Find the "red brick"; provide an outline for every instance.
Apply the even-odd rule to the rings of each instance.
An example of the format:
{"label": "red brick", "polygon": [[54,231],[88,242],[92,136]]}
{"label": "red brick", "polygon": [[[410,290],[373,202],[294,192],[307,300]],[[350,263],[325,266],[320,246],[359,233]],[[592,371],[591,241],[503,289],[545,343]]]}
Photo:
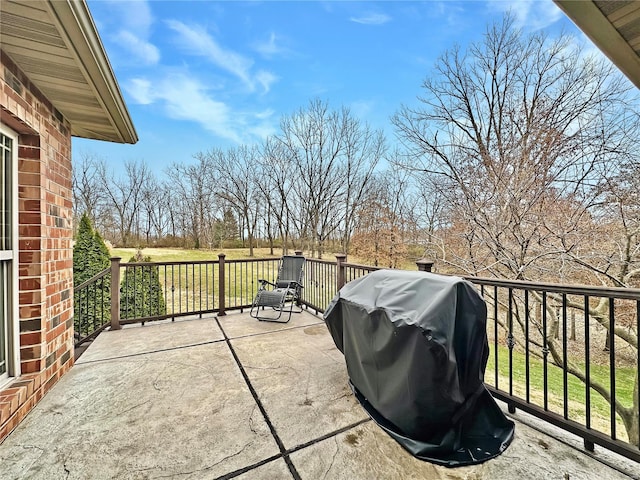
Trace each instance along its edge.
{"label": "red brick", "polygon": [[41,283],[40,277],[29,277],[25,278],[19,278],[19,289],[24,291],[25,290],[33,290],[40,289]]}
{"label": "red brick", "polygon": [[20,349],[20,356],[21,360],[30,360],[39,359],[41,356],[41,348],[40,344],[35,346],[31,346],[25,347]]}
{"label": "red brick", "polygon": [[41,317],[42,310],[41,305],[29,305],[25,306],[19,306],[19,315],[21,320],[32,319]]}
{"label": "red brick", "polygon": [[[39,147],[33,147],[21,145],[19,148],[19,154],[20,159],[39,160],[41,156],[41,151]],[[35,167],[29,166],[25,169],[19,166],[19,171],[40,172],[40,165],[37,165],[37,169],[28,170]]]}
{"label": "red brick", "polygon": [[64,324],[60,324],[46,334],[46,341],[49,345],[52,341],[63,333],[65,329],[65,325]]}
{"label": "red brick", "polygon": [[5,389],[1,391],[2,398],[6,401],[10,401],[13,410],[15,411],[21,403],[23,403],[26,399],[26,389],[18,387],[10,387]]}
{"label": "red brick", "polygon": [[25,346],[38,345],[42,343],[42,331],[35,332],[22,332],[20,335],[20,347]]}
{"label": "red brick", "polygon": [[[72,288],[72,174],[70,124],[66,119],[58,120],[50,102],[4,52],[0,50],[0,78],[9,72],[22,84],[23,89],[20,95],[1,82],[3,105],[9,112],[21,116],[22,126],[36,132],[20,135],[18,149],[18,234],[19,238],[18,279],[19,297],[21,376],[12,383],[10,388],[0,393],[2,397],[0,411],[0,443],[73,363],[73,295],[61,294]],[[45,350],[52,353],[45,357]]]}
{"label": "red brick", "polygon": [[19,210],[29,212],[40,212],[41,202],[38,198],[37,200],[33,199],[23,199],[19,201]]}
{"label": "red brick", "polygon": [[41,251],[19,251],[19,262],[24,264],[28,264],[41,263]]}
{"label": "red brick", "polygon": [[40,250],[41,246],[41,239],[39,238],[30,239],[26,238],[21,238],[19,241],[19,250],[23,251],[30,250]]}
{"label": "red brick", "polygon": [[42,360],[30,360],[32,361],[27,361],[21,362],[21,369],[22,373],[31,373],[40,372],[42,363]]}
{"label": "red brick", "polygon": [[[30,147],[20,147],[18,155],[19,155],[18,170],[19,174],[22,173],[40,173],[42,164],[40,160],[40,149],[38,148],[35,149]],[[37,156],[33,156],[35,153]]]}
{"label": "red brick", "polygon": [[[11,403],[7,401],[5,402],[0,402],[0,424],[6,423],[12,414]],[[1,435],[0,438],[2,438]]]}
{"label": "red brick", "polygon": [[41,290],[33,290],[35,291],[19,292],[19,305],[30,305],[37,304],[41,303]]}
{"label": "red brick", "polygon": [[42,218],[41,213],[23,212],[19,212],[18,219],[19,225],[40,225],[42,222]]}
{"label": "red brick", "polygon": [[18,234],[20,238],[39,237],[41,236],[41,225],[18,225]]}
{"label": "red brick", "polygon": [[42,179],[40,174],[34,173],[20,173],[19,171],[18,178],[18,184],[25,186],[40,186]]}
{"label": "red brick", "polygon": [[18,195],[19,199],[41,199],[41,191],[39,187],[33,186],[28,186],[18,185]]}

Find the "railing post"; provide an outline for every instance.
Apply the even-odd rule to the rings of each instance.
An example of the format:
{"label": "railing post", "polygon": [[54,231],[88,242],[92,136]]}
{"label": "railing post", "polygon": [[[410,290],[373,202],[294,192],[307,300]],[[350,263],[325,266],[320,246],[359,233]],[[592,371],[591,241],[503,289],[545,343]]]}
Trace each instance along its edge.
{"label": "railing post", "polygon": [[113,257],[109,260],[111,261],[110,284],[111,296],[110,300],[111,304],[111,322],[110,326],[111,330],[117,330],[121,329],[120,320],[120,265],[121,257]]}
{"label": "railing post", "polygon": [[218,255],[219,261],[219,305],[218,316],[226,316],[225,309],[225,255],[223,252]]}
{"label": "railing post", "polygon": [[435,262],[433,260],[425,259],[424,258],[417,261],[416,260],[416,264],[417,266],[419,271],[426,272],[432,272],[433,267]]}
{"label": "railing post", "polygon": [[346,254],[336,254],[335,256],[337,261],[336,278],[337,291],[339,290],[344,286],[345,282],[345,270],[344,263],[346,262],[347,256]]}

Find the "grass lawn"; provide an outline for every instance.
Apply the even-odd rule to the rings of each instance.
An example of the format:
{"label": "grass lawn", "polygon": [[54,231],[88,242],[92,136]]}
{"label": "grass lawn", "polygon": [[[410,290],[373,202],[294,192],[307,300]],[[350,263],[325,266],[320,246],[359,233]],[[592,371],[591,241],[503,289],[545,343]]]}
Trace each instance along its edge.
{"label": "grass lawn", "polygon": [[[586,389],[584,383],[572,375],[567,375],[569,418],[584,425],[586,419]],[[563,416],[563,369],[548,362],[547,388],[548,392],[548,409]],[[595,390],[591,389],[591,427],[610,435],[610,418],[611,406]],[[634,383],[637,369],[629,367],[616,367],[616,398],[625,406],[632,406]],[[530,402],[543,407],[543,361],[531,355],[529,361],[530,391]],[[522,398],[526,396],[526,358],[523,353],[513,350],[513,394]],[[509,350],[503,346],[498,346],[498,387],[504,391],[509,391]],[[591,379],[609,387],[609,366],[591,364]],[[485,383],[495,386],[495,365],[494,352],[492,351],[489,358],[485,375]],[[626,440],[627,436],[622,420],[617,416],[616,429],[617,438]]]}
{"label": "grass lawn", "polygon": [[[218,260],[218,253],[225,253],[225,260],[245,259],[249,258],[249,248],[227,249],[192,249],[170,248],[142,248],[142,255],[151,257],[151,261],[159,262],[166,261],[185,261]],[[122,262],[128,262],[131,257],[136,254],[137,248],[112,248],[110,252],[112,256],[116,256],[122,258]],[[279,247],[274,249],[274,255],[269,254],[269,248],[254,248],[254,258],[258,259],[263,258],[280,258],[282,255],[282,251]],[[365,265],[371,265],[368,261],[351,254],[348,258],[349,263]],[[417,270],[416,263],[408,260],[403,262],[399,265],[399,269],[413,270]],[[323,255],[323,260],[335,261],[335,253],[328,252]],[[289,254],[294,254],[291,249]]]}
{"label": "grass lawn", "polygon": [[[249,248],[216,250],[202,249],[157,248],[144,248],[141,255],[151,257],[151,261],[157,262],[184,261],[218,260],[218,253],[224,253],[226,260],[242,259],[249,258]],[[134,256],[137,250],[136,248],[114,248],[110,250],[112,256],[121,257],[123,262],[128,262],[131,257]],[[254,258],[279,258],[281,255],[281,250],[274,250],[275,255],[269,255],[269,248],[256,248],[254,251]]]}

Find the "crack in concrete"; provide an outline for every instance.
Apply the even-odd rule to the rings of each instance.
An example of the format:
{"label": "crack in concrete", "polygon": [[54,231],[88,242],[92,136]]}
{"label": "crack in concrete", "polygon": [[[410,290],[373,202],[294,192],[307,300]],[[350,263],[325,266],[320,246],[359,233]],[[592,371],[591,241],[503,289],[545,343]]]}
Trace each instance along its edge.
{"label": "crack in concrete", "polygon": [[133,410],[146,404],[150,403],[150,400],[148,400],[135,405],[134,405],[127,409],[122,411],[121,414],[124,414],[129,412]]}
{"label": "crack in concrete", "polygon": [[234,457],[242,453],[254,443],[250,442],[242,447],[239,451],[224,457],[218,461],[210,465],[204,467],[189,471],[185,472],[177,472],[166,475],[161,475],[153,478],[175,478],[178,476],[184,476],[188,477],[197,474],[210,470],[221,464],[221,463]]}
{"label": "crack in concrete", "polygon": [[333,402],[337,401],[343,398],[347,398],[352,396],[351,392],[347,392],[349,393],[343,393],[343,394],[336,397],[331,398],[331,400],[329,401]]}
{"label": "crack in concrete", "polygon": [[255,429],[254,425],[254,421],[253,417],[256,409],[258,408],[256,403],[254,405],[251,412],[251,413],[249,417],[249,427],[252,432],[257,435],[258,435],[258,431]]}
{"label": "crack in concrete", "polygon": [[37,450],[41,453],[44,453],[45,449],[41,447],[34,445],[28,445],[20,444],[19,447],[26,449],[32,449]]}
{"label": "crack in concrete", "polygon": [[339,451],[339,446],[337,441],[337,437],[334,436],[333,438],[335,446],[335,450],[332,457],[331,461],[328,467],[325,471],[322,477],[324,479],[325,477],[326,479],[329,472],[332,468],[334,464]]}
{"label": "crack in concrete", "polygon": [[166,365],[158,374],[152,383],[153,388],[157,391],[162,391],[162,389],[158,386],[159,382],[161,376],[164,376],[164,373],[166,369]]}

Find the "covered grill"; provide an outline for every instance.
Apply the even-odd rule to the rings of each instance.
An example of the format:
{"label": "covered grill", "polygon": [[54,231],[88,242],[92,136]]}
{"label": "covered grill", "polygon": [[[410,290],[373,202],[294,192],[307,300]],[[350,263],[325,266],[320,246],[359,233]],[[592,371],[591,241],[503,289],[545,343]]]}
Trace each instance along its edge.
{"label": "covered grill", "polygon": [[486,331],[486,304],[474,287],[462,278],[419,272],[380,270],[344,285],[325,311],[325,322],[338,349],[344,354],[351,385],[356,397],[376,423],[417,458],[448,466],[459,466],[479,463],[496,456],[506,449],[513,437],[514,423],[507,419],[483,384],[484,373],[489,353]]}

